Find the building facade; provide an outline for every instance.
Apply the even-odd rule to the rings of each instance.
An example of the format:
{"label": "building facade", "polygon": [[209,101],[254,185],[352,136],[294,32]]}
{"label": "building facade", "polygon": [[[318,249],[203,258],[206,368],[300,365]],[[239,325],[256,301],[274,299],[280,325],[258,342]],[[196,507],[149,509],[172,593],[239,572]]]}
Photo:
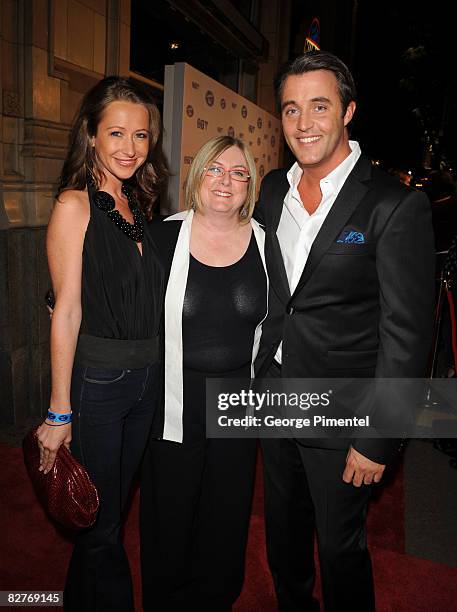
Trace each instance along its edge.
{"label": "building facade", "polygon": [[[144,0],[2,0],[0,19],[0,358],[0,424],[20,424],[43,415],[48,408],[50,380],[49,355],[49,318],[44,305],[44,296],[50,285],[45,249],[45,235],[60,171],[66,152],[71,121],[84,93],[102,77],[113,74],[130,75],[153,86],[160,106],[163,88],[159,80],[148,75],[148,61],[138,62],[136,49],[141,42],[134,17],[141,11],[171,11],[179,22],[198,29],[221,54],[226,54],[228,67],[223,76],[229,86],[271,112],[275,112],[272,79],[280,64],[288,59],[291,0],[232,2],[228,0],[148,2]],[[170,46],[177,34],[165,23],[161,30],[166,30]],[[155,37],[153,29],[149,36],[150,58],[154,56]],[[185,28],[177,38],[185,38]]]}

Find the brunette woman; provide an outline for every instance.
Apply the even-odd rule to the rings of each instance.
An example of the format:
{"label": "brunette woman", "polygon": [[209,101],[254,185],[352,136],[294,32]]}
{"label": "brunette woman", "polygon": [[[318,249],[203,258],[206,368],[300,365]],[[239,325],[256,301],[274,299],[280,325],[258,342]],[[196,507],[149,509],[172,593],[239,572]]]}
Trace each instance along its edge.
{"label": "brunette woman", "polygon": [[105,611],[129,612],[134,610],[130,570],[120,535],[121,517],[135,473],[141,460],[154,413],[155,399],[160,382],[158,336],[164,287],[164,277],[154,244],[144,226],[165,173],[157,144],[160,134],[160,115],[148,91],[130,78],[107,77],[84,96],[71,133],[69,153],[64,164],[55,205],[49,225],[47,239],[48,260],[56,300],[51,327],[51,354],[52,388],[48,417],[39,429],[38,437],[41,448],[41,468],[45,473],[51,469],[59,446],[64,443],[86,468],[99,492],[100,508],[95,526],[78,535],[69,567],[64,596],[65,610],[78,612]]}

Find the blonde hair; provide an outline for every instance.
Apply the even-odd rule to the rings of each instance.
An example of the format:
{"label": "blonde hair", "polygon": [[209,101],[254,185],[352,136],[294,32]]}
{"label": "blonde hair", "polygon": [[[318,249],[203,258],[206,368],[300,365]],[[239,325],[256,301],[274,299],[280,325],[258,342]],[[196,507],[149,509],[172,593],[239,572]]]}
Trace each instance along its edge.
{"label": "blonde hair", "polygon": [[203,206],[200,196],[200,189],[205,176],[205,169],[221,155],[224,151],[233,146],[237,147],[244,155],[246,160],[250,177],[248,184],[246,201],[240,209],[239,214],[241,223],[245,223],[249,222],[252,216],[255,204],[256,194],[257,173],[254,159],[248,147],[242,140],[229,136],[218,136],[212,138],[200,148],[192,162],[185,185],[185,204],[186,208],[201,211]]}

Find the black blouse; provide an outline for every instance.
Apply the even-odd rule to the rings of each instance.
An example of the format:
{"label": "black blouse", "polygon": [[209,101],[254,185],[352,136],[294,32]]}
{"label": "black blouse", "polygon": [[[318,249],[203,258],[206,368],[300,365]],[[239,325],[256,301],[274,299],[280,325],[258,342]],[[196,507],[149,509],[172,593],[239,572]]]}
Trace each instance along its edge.
{"label": "black blouse", "polygon": [[205,372],[224,372],[236,370],[251,362],[255,328],[265,315],[266,309],[266,276],[253,233],[248,248],[240,260],[230,266],[214,267],[203,264],[191,256],[183,309],[182,323],[183,335],[183,364],[185,368]]}
{"label": "black blouse", "polygon": [[136,243],[119,229],[106,212],[98,208],[94,201],[94,190],[89,186],[90,218],[84,241],[82,268],[82,320],[80,332],[100,337],[124,340],[134,340],[154,338],[159,332],[165,284],[163,269],[159,261],[156,247],[149,232],[145,230],[142,242],[142,256]]}

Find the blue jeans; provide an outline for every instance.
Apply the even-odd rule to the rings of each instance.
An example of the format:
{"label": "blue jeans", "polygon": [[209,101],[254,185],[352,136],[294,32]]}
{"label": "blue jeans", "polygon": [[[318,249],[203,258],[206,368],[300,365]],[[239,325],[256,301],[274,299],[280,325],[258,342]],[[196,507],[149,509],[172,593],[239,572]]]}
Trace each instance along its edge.
{"label": "blue jeans", "polygon": [[89,612],[134,612],[132,583],[129,565],[121,538],[121,519],[134,477],[141,461],[156,407],[160,388],[160,366],[156,364],[141,369],[131,370],[98,369],[75,364],[72,377],[71,400],[73,415],[71,451],[77,460],[85,466],[99,493],[100,507],[96,523],[93,527],[78,534],[69,567],[64,595],[64,606],[66,611]]}

